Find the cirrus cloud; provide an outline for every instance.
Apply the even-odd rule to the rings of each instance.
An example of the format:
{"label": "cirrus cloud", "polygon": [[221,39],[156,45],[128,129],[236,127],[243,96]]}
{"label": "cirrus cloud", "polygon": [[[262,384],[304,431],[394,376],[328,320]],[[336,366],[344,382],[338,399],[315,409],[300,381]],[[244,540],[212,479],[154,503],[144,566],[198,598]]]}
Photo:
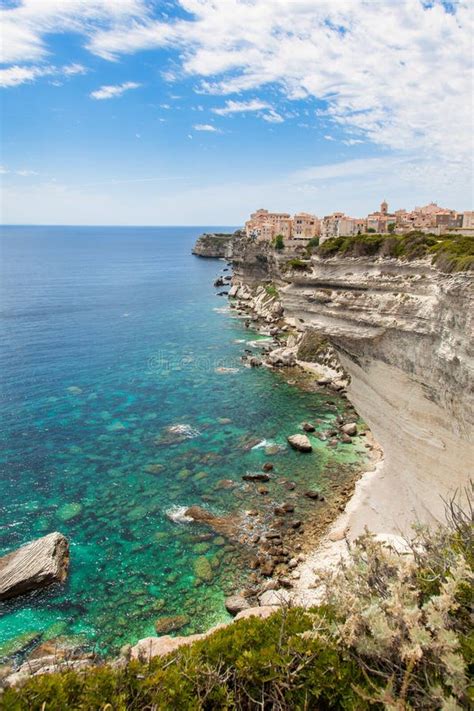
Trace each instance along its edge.
{"label": "cirrus cloud", "polygon": [[98,89],[90,93],[90,97],[96,100],[106,100],[122,96],[127,91],[138,88],[142,85],[136,82],[126,82],[116,85],[103,85]]}
{"label": "cirrus cloud", "polygon": [[61,77],[65,78],[80,74],[85,74],[88,70],[83,66],[76,63],[59,67],[52,65],[28,66],[22,66],[14,65],[4,69],[0,69],[0,87],[7,88],[18,86],[24,83],[31,82],[40,77],[50,76],[51,77]]}
{"label": "cirrus cloud", "polygon": [[[255,111],[269,123],[281,122],[288,102],[302,100],[318,109],[313,122],[337,128],[354,145],[357,140],[369,141],[383,149],[405,152],[456,166],[470,163],[472,146],[471,67],[473,20],[470,0],[377,0],[184,0],[176,0],[180,13],[159,16],[156,2],[140,0],[21,0],[20,4],[2,11],[6,62],[44,60],[48,54],[47,39],[51,33],[70,32],[80,33],[89,52],[108,60],[116,60],[126,54],[163,47],[179,55],[168,77],[176,82],[181,76],[197,78],[199,91],[217,96],[240,95],[213,110],[222,116]],[[41,75],[41,68],[16,66],[7,86],[16,86],[23,73],[23,82]],[[258,93],[272,89],[272,102],[242,97],[247,92]]]}
{"label": "cirrus cloud", "polygon": [[271,108],[267,101],[263,101],[256,99],[247,101],[240,101],[228,100],[224,107],[213,108],[212,111],[216,114],[222,116],[226,116],[231,114],[253,112]]}
{"label": "cirrus cloud", "polygon": [[214,126],[210,124],[197,124],[193,127],[195,131],[206,132],[210,132],[219,133],[220,131],[219,129]]}

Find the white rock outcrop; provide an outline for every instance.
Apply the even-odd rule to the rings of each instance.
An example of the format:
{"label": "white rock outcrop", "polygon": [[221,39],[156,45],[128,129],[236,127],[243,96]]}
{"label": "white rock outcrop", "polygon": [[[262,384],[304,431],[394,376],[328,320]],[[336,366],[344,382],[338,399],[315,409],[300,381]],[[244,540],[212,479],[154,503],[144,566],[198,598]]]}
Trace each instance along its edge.
{"label": "white rock outcrop", "polygon": [[33,541],[10,553],[0,558],[0,600],[9,599],[30,591],[46,586],[55,582],[62,582],[66,579],[69,563],[69,545],[67,540],[61,533],[55,532]]}

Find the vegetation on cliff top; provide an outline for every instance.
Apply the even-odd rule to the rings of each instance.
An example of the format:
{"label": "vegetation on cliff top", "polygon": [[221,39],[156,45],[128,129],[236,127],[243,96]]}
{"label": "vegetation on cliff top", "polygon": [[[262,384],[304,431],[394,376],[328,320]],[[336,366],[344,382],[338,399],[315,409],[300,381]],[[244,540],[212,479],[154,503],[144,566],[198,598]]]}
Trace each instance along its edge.
{"label": "vegetation on cliff top", "polygon": [[281,252],[284,248],[284,239],[283,235],[279,234],[277,235],[276,235],[273,241],[273,245],[276,250]]}
{"label": "vegetation on cliff top", "polygon": [[450,273],[474,269],[474,237],[456,234],[446,234],[439,236],[415,231],[404,235],[363,234],[350,237],[338,237],[327,240],[316,249],[315,253],[321,257],[331,257],[339,254],[352,257],[371,256],[391,257],[410,260],[430,256],[438,268],[442,271]]}
{"label": "vegetation on cliff top", "polygon": [[297,258],[292,258],[286,262],[283,266],[283,271],[298,271],[303,272],[311,270],[311,266],[310,262]]}
{"label": "vegetation on cliff top", "polygon": [[191,711],[221,709],[262,710],[331,709],[408,711],[412,709],[439,709],[445,711],[468,708],[474,697],[468,689],[468,678],[473,669],[474,636],[471,617],[473,598],[473,519],[452,502],[449,511],[450,525],[430,532],[419,528],[409,554],[399,554],[366,534],[354,548],[351,561],[325,577],[326,599],[322,606],[306,612],[300,608],[285,608],[265,620],[252,618],[233,623],[204,640],[146,664],[136,661],[117,667],[105,665],[85,671],[32,677],[22,688],[6,690],[0,702],[9,711],[31,710],[58,711],[82,709],[118,711],[146,709]]}

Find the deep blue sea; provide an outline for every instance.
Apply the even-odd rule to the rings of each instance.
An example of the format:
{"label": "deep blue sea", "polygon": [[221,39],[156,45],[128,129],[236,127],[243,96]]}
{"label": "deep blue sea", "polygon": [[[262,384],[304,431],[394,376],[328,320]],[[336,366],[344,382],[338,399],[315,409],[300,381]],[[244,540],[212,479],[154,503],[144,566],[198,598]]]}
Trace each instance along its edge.
{"label": "deep blue sea", "polygon": [[[344,464],[346,471],[360,463],[362,446],[329,448],[317,439],[311,456],[290,451],[284,441],[305,420],[319,418],[321,430],[328,427],[345,404],[336,397],[300,390],[269,369],[246,369],[239,359],[246,341],[257,339],[229,309],[226,301],[211,284],[227,264],[191,256],[191,247],[201,231],[226,230],[221,227],[102,228],[88,227],[2,227],[0,246],[1,393],[0,554],[57,529],[70,538],[71,566],[67,582],[0,606],[0,646],[20,636],[45,640],[61,636],[79,636],[104,652],[114,652],[123,644],[154,633],[154,623],[162,616],[186,614],[189,622],[180,633],[199,631],[228,618],[224,605],[225,594],[245,583],[247,570],[240,546],[197,525],[179,521],[185,507],[196,503],[222,515],[257,506],[270,508],[290,495],[274,479],[268,497],[256,497],[255,488],[241,481],[243,472],[259,470],[266,458],[264,446],[252,448],[253,441],[281,444],[281,450],[272,458],[279,476],[327,491]],[[166,428],[184,425],[183,436],[175,438]],[[221,483],[223,479],[237,482],[232,490]],[[303,499],[298,488],[293,494],[297,503]]]}

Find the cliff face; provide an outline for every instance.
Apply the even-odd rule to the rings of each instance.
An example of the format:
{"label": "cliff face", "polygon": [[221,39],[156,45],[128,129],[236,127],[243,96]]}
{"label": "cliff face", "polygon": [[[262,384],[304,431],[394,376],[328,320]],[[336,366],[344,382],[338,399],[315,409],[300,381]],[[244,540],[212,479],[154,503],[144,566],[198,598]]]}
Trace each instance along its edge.
{"label": "cliff face", "polygon": [[358,535],[366,525],[374,531],[405,530],[415,520],[427,521],[443,518],[443,500],[467,485],[474,460],[473,329],[474,300],[473,276],[466,273],[447,275],[434,268],[428,260],[405,262],[393,259],[355,258],[338,257],[323,259],[313,256],[304,272],[288,271],[288,261],[294,254],[277,254],[270,248],[249,244],[243,240],[234,247],[235,278],[254,287],[259,280],[271,280],[276,283],[286,318],[299,330],[314,331],[328,339],[337,351],[342,365],[351,378],[348,395],[384,450],[384,466],[363,494],[364,515],[358,517],[351,529],[351,535]]}
{"label": "cliff face", "polygon": [[212,258],[221,258],[230,259],[232,256],[232,250],[233,234],[221,234],[205,233],[199,237],[192,251],[192,253],[198,256]]}

